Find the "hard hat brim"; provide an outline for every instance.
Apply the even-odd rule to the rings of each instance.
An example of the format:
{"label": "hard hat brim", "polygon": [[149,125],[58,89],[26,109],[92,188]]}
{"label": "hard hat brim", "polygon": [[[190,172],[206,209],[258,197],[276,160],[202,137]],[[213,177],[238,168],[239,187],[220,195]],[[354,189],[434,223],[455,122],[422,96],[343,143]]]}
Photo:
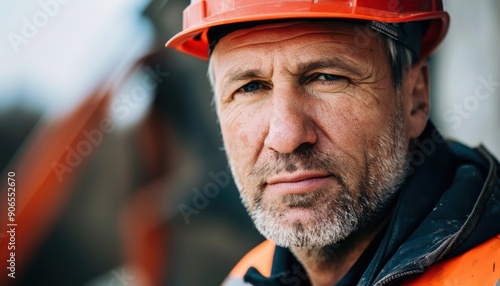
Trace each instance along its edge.
{"label": "hard hat brim", "polygon": [[[430,21],[429,27],[421,42],[420,57],[425,58],[431,54],[446,35],[449,25],[449,15],[445,11],[394,13],[360,7],[353,8],[340,5],[333,11],[331,5],[322,11],[321,6],[306,5],[302,3],[287,3],[287,6],[280,6],[265,4],[242,7],[226,12],[207,17],[197,17],[200,19],[195,23],[184,23],[185,27],[189,27],[176,35],[166,43],[166,47],[172,47],[184,53],[206,60],[208,59],[208,41],[206,33],[209,28],[221,25],[249,22],[272,20],[319,19],[341,19],[375,21],[393,23],[420,21]],[[186,8],[184,18],[190,12]]]}

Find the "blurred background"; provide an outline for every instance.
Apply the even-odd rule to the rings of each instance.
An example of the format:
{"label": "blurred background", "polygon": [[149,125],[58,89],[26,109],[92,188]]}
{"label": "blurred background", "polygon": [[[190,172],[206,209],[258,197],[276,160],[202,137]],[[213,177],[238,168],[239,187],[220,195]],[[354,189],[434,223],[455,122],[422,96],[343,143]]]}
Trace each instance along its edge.
{"label": "blurred background", "polygon": [[[2,183],[0,193],[0,285],[219,285],[240,257],[263,239],[256,231],[241,204],[226,162],[217,121],[206,76],[206,63],[164,48],[165,41],[181,29],[183,9],[189,4],[189,0],[109,0],[105,2],[93,0],[20,0],[0,3],[0,179],[5,183],[9,172],[14,172],[16,180],[16,279],[8,278],[7,259],[7,185]],[[452,20],[448,36],[431,60],[432,78],[432,120],[444,135],[473,146],[482,143],[500,158],[500,60],[498,50],[500,43],[500,4],[493,0],[481,0],[481,5],[465,0],[444,1]]]}

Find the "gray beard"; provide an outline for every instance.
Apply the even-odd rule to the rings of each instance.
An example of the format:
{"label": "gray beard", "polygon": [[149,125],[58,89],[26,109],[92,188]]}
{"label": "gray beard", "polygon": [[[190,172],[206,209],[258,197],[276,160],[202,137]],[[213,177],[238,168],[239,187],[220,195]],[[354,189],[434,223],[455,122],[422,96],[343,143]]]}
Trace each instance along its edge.
{"label": "gray beard", "polygon": [[[403,120],[398,108],[391,121],[379,138],[376,150],[369,150],[366,170],[356,190],[349,189],[346,178],[337,172],[335,176],[340,185],[336,195],[332,196],[332,190],[319,189],[311,193],[298,195],[286,195],[281,198],[280,203],[290,207],[299,207],[308,208],[312,213],[312,217],[306,221],[298,221],[284,223],[280,209],[274,207],[271,201],[263,205],[262,192],[249,192],[239,187],[242,200],[256,227],[262,235],[283,247],[302,247],[313,248],[325,246],[340,242],[356,231],[369,223],[382,212],[404,180],[408,166],[408,153],[403,132]],[[324,156],[318,159],[314,158],[315,154],[305,153],[302,165],[315,164],[310,167],[321,167],[335,165],[335,170],[343,170],[348,169],[329,159]],[[297,167],[291,163],[283,167],[291,173]],[[275,170],[260,170],[261,173],[269,173]]]}

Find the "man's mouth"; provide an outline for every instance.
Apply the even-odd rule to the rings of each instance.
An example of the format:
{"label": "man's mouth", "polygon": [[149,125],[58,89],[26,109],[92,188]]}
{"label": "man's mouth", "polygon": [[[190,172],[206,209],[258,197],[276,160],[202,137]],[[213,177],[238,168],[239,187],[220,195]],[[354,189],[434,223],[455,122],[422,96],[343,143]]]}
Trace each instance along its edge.
{"label": "man's mouth", "polygon": [[318,189],[333,178],[332,174],[322,171],[298,171],[288,174],[280,174],[273,176],[266,180],[265,189],[267,191],[279,194],[303,194],[311,192]]}

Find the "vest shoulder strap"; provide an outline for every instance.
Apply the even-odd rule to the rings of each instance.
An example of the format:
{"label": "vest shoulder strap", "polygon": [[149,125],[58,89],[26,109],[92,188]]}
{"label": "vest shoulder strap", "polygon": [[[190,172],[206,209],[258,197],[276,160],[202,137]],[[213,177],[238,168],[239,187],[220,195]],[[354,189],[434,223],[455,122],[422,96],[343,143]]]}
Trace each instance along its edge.
{"label": "vest shoulder strap", "polygon": [[232,270],[229,275],[223,283],[223,285],[244,285],[239,283],[243,282],[243,278],[249,268],[252,267],[256,268],[260,273],[266,277],[268,277],[271,275],[271,271],[275,245],[271,240],[266,240],[254,248],[242,258]]}

